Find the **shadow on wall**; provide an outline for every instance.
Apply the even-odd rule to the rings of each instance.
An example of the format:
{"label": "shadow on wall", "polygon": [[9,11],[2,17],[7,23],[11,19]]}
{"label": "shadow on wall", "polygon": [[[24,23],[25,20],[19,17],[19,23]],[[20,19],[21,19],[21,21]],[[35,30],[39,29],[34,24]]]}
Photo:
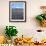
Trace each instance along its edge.
{"label": "shadow on wall", "polygon": [[[37,21],[35,17],[31,17],[30,21],[32,22],[30,22],[32,26],[38,27],[40,27],[39,21]],[[35,27],[33,27],[33,28],[34,28]]]}

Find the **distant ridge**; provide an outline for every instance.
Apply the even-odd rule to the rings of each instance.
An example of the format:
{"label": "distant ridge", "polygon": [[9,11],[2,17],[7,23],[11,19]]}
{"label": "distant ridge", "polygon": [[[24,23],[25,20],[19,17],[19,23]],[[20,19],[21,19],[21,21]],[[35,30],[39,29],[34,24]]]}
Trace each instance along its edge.
{"label": "distant ridge", "polygon": [[23,19],[23,9],[21,8],[22,9],[17,8],[13,8],[12,11],[12,19]]}

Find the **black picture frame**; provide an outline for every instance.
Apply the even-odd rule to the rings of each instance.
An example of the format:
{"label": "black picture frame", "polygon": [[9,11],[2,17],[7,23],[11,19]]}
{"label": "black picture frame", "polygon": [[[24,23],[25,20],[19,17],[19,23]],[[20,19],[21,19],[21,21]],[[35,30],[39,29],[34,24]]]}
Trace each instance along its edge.
{"label": "black picture frame", "polygon": [[[9,22],[26,22],[26,1],[9,1]],[[22,6],[24,9],[21,8],[19,10],[18,9],[17,10],[15,9],[15,11],[14,11],[14,9],[11,8],[11,4],[13,5],[14,4],[16,7],[19,7],[15,5],[14,3],[20,3],[20,5],[19,5],[21,7],[21,2],[24,5]],[[13,13],[14,13],[14,16],[13,16]],[[21,15],[23,15],[23,17]],[[15,18],[14,16],[16,16]],[[19,14],[20,14],[20,17]],[[13,9],[11,10],[11,9]],[[19,10],[21,10],[19,11]],[[15,14],[16,13],[16,15]],[[13,4],[12,3],[13,3]],[[18,5],[18,4],[17,5]],[[24,6],[24,7],[23,7]],[[16,12],[17,11],[17,12]],[[22,11],[22,12],[21,11]],[[14,12],[15,12],[15,13]],[[20,13],[19,12],[20,12]],[[18,16],[18,17],[17,17]],[[17,18],[16,18],[17,17]]]}

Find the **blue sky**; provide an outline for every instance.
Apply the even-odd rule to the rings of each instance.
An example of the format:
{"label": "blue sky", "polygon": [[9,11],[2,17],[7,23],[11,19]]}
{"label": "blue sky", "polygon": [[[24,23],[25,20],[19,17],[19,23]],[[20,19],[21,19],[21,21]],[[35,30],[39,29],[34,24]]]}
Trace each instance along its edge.
{"label": "blue sky", "polygon": [[24,8],[24,3],[22,2],[23,3],[20,2],[18,3],[11,3],[10,6],[12,8]]}

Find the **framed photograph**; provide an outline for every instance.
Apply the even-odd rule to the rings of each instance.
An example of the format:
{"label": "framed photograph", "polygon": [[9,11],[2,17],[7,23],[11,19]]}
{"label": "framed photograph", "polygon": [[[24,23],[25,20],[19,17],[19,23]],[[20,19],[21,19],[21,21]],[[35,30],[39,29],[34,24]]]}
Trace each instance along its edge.
{"label": "framed photograph", "polygon": [[9,21],[12,22],[26,22],[26,2],[24,1],[9,1]]}

